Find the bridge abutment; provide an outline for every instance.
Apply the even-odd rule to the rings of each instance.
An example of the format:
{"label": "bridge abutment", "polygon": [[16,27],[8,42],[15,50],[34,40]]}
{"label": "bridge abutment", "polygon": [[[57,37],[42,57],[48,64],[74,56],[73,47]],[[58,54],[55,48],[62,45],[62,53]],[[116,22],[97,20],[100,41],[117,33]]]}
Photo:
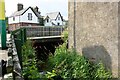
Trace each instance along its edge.
{"label": "bridge abutment", "polygon": [[92,61],[97,62],[101,61],[100,60],[105,64],[106,68],[110,69],[112,72],[114,77],[116,77],[120,76],[120,38],[119,39],[120,33],[120,2],[112,2],[112,0],[111,1],[101,2],[97,2],[97,0],[92,2],[85,2],[81,0],[76,0],[76,2],[74,2],[71,0],[69,0],[69,48],[75,48],[80,54],[84,55]]}

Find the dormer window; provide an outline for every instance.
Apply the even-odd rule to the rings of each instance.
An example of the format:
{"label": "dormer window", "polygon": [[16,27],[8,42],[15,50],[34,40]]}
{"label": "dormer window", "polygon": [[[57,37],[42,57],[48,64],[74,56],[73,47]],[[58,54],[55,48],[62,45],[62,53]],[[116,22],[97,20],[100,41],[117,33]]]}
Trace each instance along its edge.
{"label": "dormer window", "polygon": [[32,20],[32,13],[28,13],[28,20]]}
{"label": "dormer window", "polygon": [[47,19],[47,24],[49,21],[49,19]]}

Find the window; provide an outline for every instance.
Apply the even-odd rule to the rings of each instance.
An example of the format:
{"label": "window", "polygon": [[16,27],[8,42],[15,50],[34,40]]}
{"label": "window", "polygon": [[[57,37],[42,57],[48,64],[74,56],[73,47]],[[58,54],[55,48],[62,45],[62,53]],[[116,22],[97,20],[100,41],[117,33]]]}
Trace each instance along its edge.
{"label": "window", "polygon": [[15,21],[15,17],[13,17],[13,21]]}
{"label": "window", "polygon": [[58,20],[60,20],[60,17],[58,17]]}
{"label": "window", "polygon": [[60,24],[61,23],[57,23],[58,27]]}
{"label": "window", "polygon": [[49,21],[49,19],[47,19],[47,24]]}
{"label": "window", "polygon": [[32,13],[28,13],[28,20],[32,20]]}

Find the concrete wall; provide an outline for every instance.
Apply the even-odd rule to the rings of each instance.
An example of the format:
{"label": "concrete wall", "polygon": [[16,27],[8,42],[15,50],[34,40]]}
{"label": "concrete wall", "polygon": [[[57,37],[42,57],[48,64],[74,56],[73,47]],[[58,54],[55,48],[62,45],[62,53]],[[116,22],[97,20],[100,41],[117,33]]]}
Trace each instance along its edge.
{"label": "concrete wall", "polygon": [[[118,77],[119,75],[120,70],[119,65],[119,54],[120,54],[118,50],[119,50],[120,46],[119,45],[119,39],[120,33],[119,29],[120,17],[120,6],[119,2],[76,2],[75,7],[74,9],[74,4],[73,2],[69,2],[69,48],[76,48],[76,49],[79,53],[84,55],[88,58],[93,61],[98,62],[101,60],[102,60],[106,67],[107,68],[109,68],[112,72],[114,77]],[[75,8],[75,12],[74,10]],[[74,16],[75,14],[75,18]],[[75,22],[75,26],[74,24]]]}

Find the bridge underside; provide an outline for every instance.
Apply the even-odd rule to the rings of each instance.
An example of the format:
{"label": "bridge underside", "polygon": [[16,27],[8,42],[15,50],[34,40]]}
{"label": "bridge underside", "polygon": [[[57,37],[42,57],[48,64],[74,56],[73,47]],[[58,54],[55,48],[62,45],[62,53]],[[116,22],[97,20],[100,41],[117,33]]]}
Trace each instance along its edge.
{"label": "bridge underside", "polygon": [[[32,40],[33,47],[34,47],[37,58],[37,61],[41,61],[40,60],[45,62],[45,60],[46,62],[50,54],[54,54],[56,47],[57,47],[62,44],[63,44],[63,40],[60,38],[51,38],[47,39],[43,39],[39,40],[39,39],[34,40],[36,39]],[[39,70],[39,71],[44,70],[44,67],[40,66],[42,65],[37,65],[37,66]]]}

